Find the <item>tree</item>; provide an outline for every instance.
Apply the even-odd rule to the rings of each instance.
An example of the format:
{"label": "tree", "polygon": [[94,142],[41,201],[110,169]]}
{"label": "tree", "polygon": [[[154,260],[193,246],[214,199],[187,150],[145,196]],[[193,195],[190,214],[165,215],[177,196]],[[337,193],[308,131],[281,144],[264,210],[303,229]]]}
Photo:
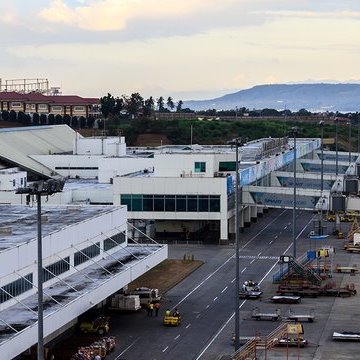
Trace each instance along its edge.
{"label": "tree", "polygon": [[108,92],[107,96],[101,97],[100,100],[101,111],[104,117],[106,118],[115,111],[114,110],[114,109],[116,105],[116,101],[114,97],[109,93]]}
{"label": "tree", "polygon": [[154,100],[152,96],[150,96],[150,98],[145,100],[144,105],[143,115],[146,116],[151,116],[153,114],[154,110]]}
{"label": "tree", "polygon": [[72,126],[73,128],[77,128],[79,127],[78,120],[77,116],[73,116],[71,120]]}
{"label": "tree", "polygon": [[32,121],[33,119],[33,125],[37,126],[38,124],[39,126],[40,120],[40,115],[38,113],[34,113],[33,116]]}
{"label": "tree", "polygon": [[172,111],[174,108],[175,107],[172,97],[169,96],[167,100],[167,107]]}
{"label": "tree", "polygon": [[55,124],[55,118],[54,114],[49,114],[48,117],[48,124],[53,125]]}
{"label": "tree", "polygon": [[71,116],[69,114],[65,114],[63,117],[63,120],[64,124],[68,125],[69,127],[71,123]]}
{"label": "tree", "polygon": [[61,115],[59,114],[58,113],[55,117],[55,124],[61,124],[63,123],[63,119]]}
{"label": "tree", "polygon": [[17,121],[23,123],[25,123],[25,113],[21,111],[19,111],[17,115]]}
{"label": "tree", "polygon": [[179,100],[176,107],[176,112],[182,112],[183,101],[181,100]]}
{"label": "tree", "polygon": [[143,111],[144,101],[142,97],[139,93],[132,93],[130,97],[125,99],[126,108],[129,114],[133,116],[134,117],[136,117]]}
{"label": "tree", "polygon": [[88,128],[93,128],[95,123],[95,119],[94,116],[89,116],[89,119],[88,117],[87,122]]}
{"label": "tree", "polygon": [[5,121],[9,121],[10,115],[8,111],[7,110],[3,110],[1,114],[2,119]]}
{"label": "tree", "polygon": [[43,125],[47,124],[47,118],[46,114],[40,114],[40,124]]}
{"label": "tree", "polygon": [[159,112],[163,112],[164,108],[164,99],[161,95],[157,100],[157,104],[158,110]]}
{"label": "tree", "polygon": [[15,111],[13,110],[11,110],[9,116],[9,121],[14,122],[18,121],[17,120],[17,115]]}
{"label": "tree", "polygon": [[24,122],[27,124],[25,125],[31,126],[32,124],[32,119],[30,114],[25,114],[24,117]]}
{"label": "tree", "polygon": [[84,116],[82,116],[79,118],[80,128],[85,128],[86,126],[86,120]]}
{"label": "tree", "polygon": [[298,117],[299,116],[310,116],[311,114],[312,113],[308,111],[304,108],[303,108],[301,109],[297,112]]}

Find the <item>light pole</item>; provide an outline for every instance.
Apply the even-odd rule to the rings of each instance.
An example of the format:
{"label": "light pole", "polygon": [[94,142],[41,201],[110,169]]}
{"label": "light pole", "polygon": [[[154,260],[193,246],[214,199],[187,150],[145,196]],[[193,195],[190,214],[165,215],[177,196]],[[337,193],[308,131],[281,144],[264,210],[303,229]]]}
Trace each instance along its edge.
{"label": "light pole", "polygon": [[[321,178],[320,182],[321,182],[320,186],[321,194],[321,200],[323,196],[323,162],[324,158],[323,153],[323,141],[324,133],[323,129],[324,125],[324,121],[320,121],[319,124],[321,131]],[[323,235],[322,222],[322,208],[323,203],[321,202],[320,220],[319,225],[319,235]]]}
{"label": "light pole", "polygon": [[335,126],[336,134],[335,139],[336,155],[335,164],[336,162],[336,177],[338,174],[338,120],[339,119],[335,118]]}
{"label": "light pole", "polygon": [[238,216],[240,199],[239,198],[239,187],[240,183],[239,178],[239,164],[238,151],[239,145],[242,145],[245,141],[241,138],[235,138],[227,143],[231,145],[235,145],[236,151],[236,164],[235,168],[236,172],[235,183],[235,244],[236,248],[235,253],[235,260],[236,264],[235,269],[236,273],[235,280],[236,285],[235,288],[235,352],[240,348],[240,339],[239,335],[240,331],[240,303],[239,298],[240,286],[240,282],[239,275],[240,277],[239,268],[239,252],[240,248],[239,243],[239,227]]}
{"label": "light pole", "polygon": [[293,198],[293,227],[292,231],[293,239],[293,256],[296,260],[296,209],[296,162],[297,158],[296,141],[297,136],[298,132],[298,128],[293,126],[292,131],[294,142],[294,167],[293,171],[294,183],[293,189],[294,187]]}
{"label": "light pole", "polygon": [[351,119],[348,123],[349,127],[349,166],[351,163]]}
{"label": "light pole", "polygon": [[58,192],[61,192],[66,182],[62,179],[57,180],[53,179],[49,179],[51,180],[34,182],[31,186],[23,188],[18,188],[16,192],[18,194],[27,194],[28,199],[30,202],[30,195],[35,196],[37,204],[37,274],[38,280],[37,284],[38,292],[38,333],[37,356],[38,360],[44,360],[44,347],[43,324],[43,278],[42,255],[42,234],[41,211],[41,196],[48,196]]}
{"label": "light pole", "polygon": [[358,153],[357,157],[359,156],[360,150],[360,120],[358,117],[357,122],[357,153]]}

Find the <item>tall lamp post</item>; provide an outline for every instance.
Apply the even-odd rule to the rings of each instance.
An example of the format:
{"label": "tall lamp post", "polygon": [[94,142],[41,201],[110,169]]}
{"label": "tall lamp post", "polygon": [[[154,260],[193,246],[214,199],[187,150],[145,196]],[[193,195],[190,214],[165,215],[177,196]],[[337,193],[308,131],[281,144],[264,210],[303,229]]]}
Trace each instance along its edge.
{"label": "tall lamp post", "polygon": [[338,174],[338,122],[339,122],[337,118],[335,118],[335,129],[336,131],[335,136],[335,140],[336,156],[335,162],[336,164],[336,177]]}
{"label": "tall lamp post", "polygon": [[351,163],[351,119],[348,123],[349,129],[349,166]]}
{"label": "tall lamp post", "polygon": [[296,140],[298,132],[298,128],[297,127],[293,127],[292,129],[292,133],[294,141],[294,167],[293,171],[294,183],[293,189],[294,187],[293,198],[293,227],[292,231],[293,239],[293,256],[296,260],[296,254],[297,256],[296,249],[296,163],[297,157]]}
{"label": "tall lamp post", "polygon": [[63,179],[59,180],[52,179],[45,181],[41,181],[35,182],[28,187],[18,188],[16,192],[18,194],[27,194],[27,205],[30,201],[30,196],[34,196],[36,198],[37,206],[37,274],[38,280],[37,284],[38,292],[38,333],[37,356],[38,360],[44,360],[44,347],[43,324],[43,278],[42,255],[42,234],[41,211],[41,196],[48,196],[58,192],[61,192],[64,186],[65,182]]}
{"label": "tall lamp post", "polygon": [[321,182],[320,186],[321,194],[321,209],[320,214],[319,231],[319,235],[321,235],[323,234],[322,221],[322,212],[323,202],[322,204],[323,196],[323,163],[324,159],[323,152],[323,145],[324,131],[323,129],[324,125],[324,121],[320,121],[319,124],[321,131],[321,178],[320,182]]}
{"label": "tall lamp post", "polygon": [[235,253],[235,258],[236,264],[235,269],[236,273],[235,280],[236,285],[235,288],[235,352],[240,348],[240,335],[239,337],[240,329],[240,305],[239,296],[240,288],[239,257],[239,252],[240,248],[239,243],[239,227],[238,216],[240,199],[239,198],[239,187],[240,183],[239,178],[239,162],[238,149],[240,145],[244,144],[244,139],[240,137],[232,140],[227,143],[235,146],[236,150],[236,164],[235,171],[236,169],[235,186],[235,244],[236,248]]}

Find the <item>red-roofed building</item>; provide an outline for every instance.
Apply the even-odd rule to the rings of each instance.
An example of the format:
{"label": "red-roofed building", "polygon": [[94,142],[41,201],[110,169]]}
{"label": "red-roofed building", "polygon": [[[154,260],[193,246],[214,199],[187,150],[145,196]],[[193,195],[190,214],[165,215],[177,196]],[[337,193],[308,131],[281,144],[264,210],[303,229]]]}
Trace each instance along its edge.
{"label": "red-roofed building", "polygon": [[100,103],[99,99],[93,98],[83,98],[79,96],[71,95],[61,96],[63,95],[52,96],[48,96],[37,93],[29,93],[25,94],[13,92],[0,92],[0,111],[9,111],[13,110],[17,112],[21,111],[25,113],[36,113],[50,115],[48,114],[60,115],[62,116],[67,115],[80,117],[83,116],[87,119],[90,115],[96,117],[100,115]]}

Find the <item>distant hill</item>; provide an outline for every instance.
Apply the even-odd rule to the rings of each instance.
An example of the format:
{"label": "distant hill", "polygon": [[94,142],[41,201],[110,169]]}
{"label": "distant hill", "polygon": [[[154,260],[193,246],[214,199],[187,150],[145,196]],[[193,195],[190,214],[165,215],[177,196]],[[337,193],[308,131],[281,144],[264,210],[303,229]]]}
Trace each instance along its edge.
{"label": "distant hill", "polygon": [[270,108],[279,110],[288,109],[292,111],[297,111],[303,108],[313,112],[337,111],[342,112],[356,112],[360,110],[360,84],[337,84],[320,83],[316,84],[291,84],[261,85],[255,86],[249,89],[243,90],[214,99],[184,101],[184,108],[189,108],[196,111],[212,109],[221,110],[229,110],[242,107],[250,109],[259,109]]}

